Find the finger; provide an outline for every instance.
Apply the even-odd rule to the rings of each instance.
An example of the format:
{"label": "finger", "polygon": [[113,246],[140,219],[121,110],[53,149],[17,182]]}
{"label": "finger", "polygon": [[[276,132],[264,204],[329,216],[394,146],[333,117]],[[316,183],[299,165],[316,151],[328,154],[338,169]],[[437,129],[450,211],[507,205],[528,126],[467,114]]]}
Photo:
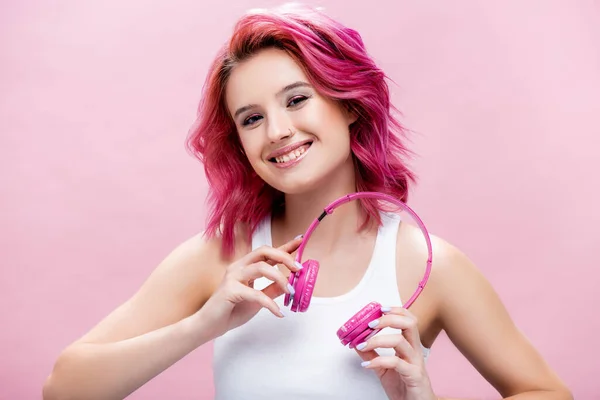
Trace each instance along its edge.
{"label": "finger", "polygon": [[357,345],[357,349],[360,351],[369,351],[378,348],[390,348],[395,350],[397,356],[411,363],[417,363],[419,360],[419,355],[402,334],[391,334],[389,335],[381,335],[375,336],[366,342]]}
{"label": "finger", "polygon": [[290,254],[297,250],[300,245],[301,244],[303,239],[303,235],[300,235],[295,238],[289,241],[278,247],[276,248]]}
{"label": "finger", "polygon": [[[304,235],[298,235],[297,237],[278,247],[276,248],[290,254],[291,255],[297,250],[302,242],[303,236]],[[274,266],[278,264],[277,262],[270,260],[265,262],[269,263],[267,264]],[[293,263],[297,266],[298,266],[295,262]]]}
{"label": "finger", "polygon": [[392,314],[406,316],[412,318],[417,319],[415,315],[409,310],[403,307],[384,307],[386,306],[382,307],[382,311],[386,314]]}
{"label": "finger", "polygon": [[289,283],[287,278],[277,269],[264,262],[258,262],[240,270],[240,280],[244,282],[249,282],[261,277],[265,277],[276,283],[287,293],[295,294],[294,289]]}
{"label": "finger", "polygon": [[277,282],[273,282],[263,289],[262,290],[263,293],[269,297],[269,298],[274,299],[286,293]]}
{"label": "finger", "polygon": [[272,265],[278,264],[282,264],[287,267],[291,272],[296,272],[303,268],[300,263],[296,263],[293,257],[288,253],[278,248],[274,248],[269,246],[261,246],[261,247],[244,256],[242,261],[243,265],[247,265],[262,261],[266,262]]}
{"label": "finger", "polygon": [[[283,251],[291,255],[298,249],[301,244],[303,239],[303,235],[298,235],[297,237],[289,241],[278,247],[276,248]],[[278,264],[277,262],[268,259],[267,263],[274,266]]]}
{"label": "finger", "polygon": [[408,362],[397,357],[391,356],[380,356],[372,360],[361,363],[362,366],[367,369],[374,369],[378,368],[394,370],[398,372],[401,376],[405,378],[409,378],[414,377],[418,370],[418,367],[409,363]]}
{"label": "finger", "polygon": [[405,315],[393,314],[387,313],[380,318],[369,323],[369,327],[372,328],[382,329],[386,327],[389,327],[402,330],[402,334],[414,349],[420,348],[420,337],[416,319]]}
{"label": "finger", "polygon": [[355,352],[365,361],[370,361],[374,359],[380,355],[375,351],[373,350],[366,351],[368,350],[360,351],[356,348],[354,348]]}
{"label": "finger", "polygon": [[279,307],[273,300],[262,292],[248,287],[242,284],[240,290],[240,295],[242,299],[259,305],[264,308],[268,309],[270,311],[276,316],[283,318],[284,316]]}

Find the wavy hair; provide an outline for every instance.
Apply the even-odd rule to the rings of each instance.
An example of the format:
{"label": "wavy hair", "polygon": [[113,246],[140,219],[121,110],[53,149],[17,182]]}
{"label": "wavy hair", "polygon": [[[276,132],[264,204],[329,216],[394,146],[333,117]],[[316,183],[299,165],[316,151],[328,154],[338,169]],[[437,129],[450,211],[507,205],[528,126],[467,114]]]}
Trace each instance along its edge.
{"label": "wavy hair", "polygon": [[[223,251],[230,256],[235,246],[235,228],[238,223],[246,224],[249,237],[266,215],[282,207],[284,195],[263,181],[254,171],[242,150],[235,124],[228,111],[225,101],[225,88],[232,71],[237,65],[265,48],[277,48],[283,50],[297,62],[311,83],[320,94],[337,102],[359,118],[350,126],[350,141],[356,176],[356,191],[380,191],[406,201],[410,184],[416,180],[415,175],[402,160],[412,154],[403,142],[407,132],[393,114],[397,111],[390,102],[390,95],[385,75],[368,54],[359,33],[339,23],[318,9],[295,4],[289,4],[271,9],[252,10],[237,21],[232,37],[220,50],[209,70],[203,88],[196,120],[190,130],[186,142],[188,151],[203,163],[209,186],[209,212],[205,236],[221,235]],[[362,198],[361,203],[367,217],[363,226],[373,220],[380,224],[379,205],[376,200]]]}

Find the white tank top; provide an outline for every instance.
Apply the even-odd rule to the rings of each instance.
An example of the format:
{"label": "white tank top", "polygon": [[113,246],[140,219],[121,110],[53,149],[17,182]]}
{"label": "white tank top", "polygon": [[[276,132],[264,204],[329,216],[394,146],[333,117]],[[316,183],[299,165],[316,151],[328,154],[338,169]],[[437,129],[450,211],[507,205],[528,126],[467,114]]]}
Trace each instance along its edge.
{"label": "white tank top", "polygon": [[[379,228],[371,261],[363,277],[356,287],[342,295],[334,297],[313,297],[307,313],[296,313],[283,308],[283,295],[274,300],[287,316],[282,319],[275,317],[270,311],[263,309],[250,321],[214,340],[213,374],[216,400],[258,399],[262,400],[301,399],[321,400],[346,399],[388,399],[378,378],[372,370],[365,369],[360,365],[362,360],[354,350],[342,345],[335,334],[340,326],[355,313],[371,301],[377,301],[384,305],[398,306],[402,304],[398,291],[396,275],[396,241],[400,217],[398,215],[382,213],[383,224]],[[272,246],[271,229],[271,217],[266,217],[252,236],[252,250],[264,245]],[[255,281],[255,289],[262,289],[272,282],[268,279],[262,278]],[[377,349],[380,355],[393,355],[393,349]],[[380,334],[395,333],[396,329],[386,328]],[[430,350],[423,347],[426,359]]]}

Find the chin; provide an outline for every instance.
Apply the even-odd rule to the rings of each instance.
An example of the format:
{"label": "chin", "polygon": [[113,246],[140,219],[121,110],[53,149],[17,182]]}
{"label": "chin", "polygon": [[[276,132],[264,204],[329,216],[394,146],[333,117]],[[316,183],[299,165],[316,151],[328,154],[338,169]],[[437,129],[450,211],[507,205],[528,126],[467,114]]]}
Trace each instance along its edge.
{"label": "chin", "polygon": [[322,172],[313,170],[309,171],[303,171],[296,174],[291,174],[285,177],[275,177],[271,175],[268,180],[265,180],[269,185],[281,192],[292,195],[299,194],[308,193],[316,190],[326,183],[329,175]]}

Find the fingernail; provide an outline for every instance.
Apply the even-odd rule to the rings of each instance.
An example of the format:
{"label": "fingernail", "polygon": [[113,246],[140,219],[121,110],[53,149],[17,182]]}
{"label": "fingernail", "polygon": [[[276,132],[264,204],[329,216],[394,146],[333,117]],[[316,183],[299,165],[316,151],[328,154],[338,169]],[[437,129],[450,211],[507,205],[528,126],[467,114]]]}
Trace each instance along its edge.
{"label": "fingernail", "polygon": [[288,312],[283,312],[286,310],[284,309],[279,309],[280,315],[281,313],[282,318],[285,317],[286,317],[287,313]]}
{"label": "fingernail", "polygon": [[362,367],[366,367],[372,363],[369,361],[365,361],[361,363],[361,365]]}
{"label": "fingernail", "polygon": [[358,344],[356,347],[357,350],[362,351],[367,345],[367,343],[365,342]]}
{"label": "fingernail", "polygon": [[295,290],[293,286],[289,283],[288,282],[287,287],[291,295],[295,295]]}
{"label": "fingernail", "polygon": [[300,238],[303,238],[304,235],[302,234],[297,236],[293,239],[296,240]]}
{"label": "fingernail", "polygon": [[299,270],[303,269],[303,265],[300,263],[296,261],[294,263],[298,268]]}
{"label": "fingernail", "polygon": [[370,322],[369,322],[368,326],[370,326],[368,327],[372,329],[374,328],[379,324],[379,320],[374,320]]}
{"label": "fingernail", "polygon": [[382,308],[381,306],[381,311],[385,313],[385,312],[389,312],[391,311],[391,307],[387,306],[383,306]]}

